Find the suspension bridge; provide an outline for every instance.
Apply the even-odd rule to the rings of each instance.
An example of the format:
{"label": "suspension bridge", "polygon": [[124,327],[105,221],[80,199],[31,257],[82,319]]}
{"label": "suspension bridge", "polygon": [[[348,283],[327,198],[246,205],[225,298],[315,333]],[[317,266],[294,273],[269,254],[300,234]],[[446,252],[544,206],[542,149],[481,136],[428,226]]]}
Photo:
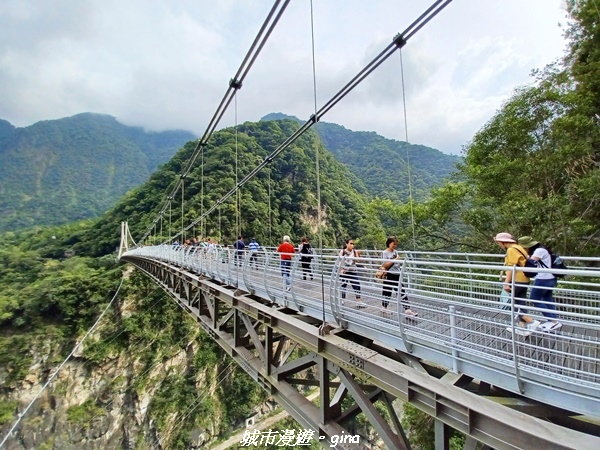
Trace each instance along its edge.
{"label": "suspension bridge", "polygon": [[[387,46],[320,109],[316,107],[313,115],[242,179],[238,177],[236,148],[236,185],[207,209],[204,204],[204,149],[228,106],[234,101],[246,75],[290,1],[276,1],[202,137],[158,209],[158,213],[138,243],[133,245],[127,222],[122,224],[119,257],[140,269],[165,290],[245,370],[303,426],[321,436],[332,449],[368,448],[364,443],[341,443],[333,437],[352,433],[347,424],[362,413],[389,449],[411,449],[392,401],[399,398],[434,417],[436,449],[447,449],[452,428],[467,435],[465,449],[487,448],[502,449],[600,449],[600,358],[599,351],[600,273],[597,258],[564,258],[571,268],[557,273],[569,276],[552,290],[558,304],[562,329],[554,332],[535,331],[526,337],[515,332],[513,319],[518,312],[514,295],[507,304],[498,301],[502,283],[497,277],[501,270],[521,271],[520,267],[505,268],[500,255],[404,252],[399,282],[402,287],[387,297],[376,273],[382,262],[380,254],[365,252],[357,263],[356,283],[360,285],[360,299],[343,276],[344,257],[337,250],[323,248],[318,150],[316,154],[318,249],[310,265],[311,279],[294,254],[290,254],[289,285],[281,267],[281,254],[272,248],[262,248],[256,257],[227,248],[205,249],[170,244],[198,226],[205,237],[206,219],[235,194],[236,208],[236,234],[240,236],[239,194],[244,185],[297,140],[382,63],[405,46],[409,39],[451,2],[438,0]],[[184,191],[187,177],[199,163],[202,175],[200,216],[184,225]],[[172,224],[172,208],[181,197],[181,226],[176,231]],[[304,395],[310,385],[319,389],[319,401],[309,401]],[[543,320],[540,304],[527,306],[528,315]],[[168,216],[167,239],[157,243],[157,236],[163,239],[163,222]],[[290,357],[301,347],[305,356]],[[376,407],[376,403],[386,405],[385,415]],[[407,315],[406,304],[419,315]]]}
{"label": "suspension bridge", "polygon": [[[305,278],[299,258],[292,258],[290,289],[282,278],[279,252],[263,248],[255,259],[248,252],[236,259],[236,250],[221,248],[209,253],[197,247],[158,245],[125,250],[120,258],[135,265],[155,281],[264,388],[302,425],[328,437],[350,432],[343,425],[362,411],[389,448],[411,448],[390,403],[398,397],[435,417],[438,448],[448,448],[448,426],[467,434],[469,449],[478,441],[496,449],[539,448],[593,449],[600,445],[600,353],[599,338],[600,272],[592,268],[599,260],[591,258],[565,258],[573,268],[563,272],[570,276],[553,290],[558,303],[563,327],[557,332],[538,331],[526,337],[509,331],[518,306],[498,302],[502,284],[497,275],[503,269],[501,255],[408,252],[403,255],[401,282],[406,299],[396,289],[388,307],[383,307],[382,284],[374,277],[382,260],[374,255],[361,256],[357,279],[360,285],[360,302],[349,285],[343,288],[342,258],[335,248],[314,256],[311,266],[312,279]],[[317,386],[321,392],[319,405],[306,401],[298,387]],[[378,399],[386,403],[393,420],[387,422],[373,405]],[[288,362],[289,354],[300,345],[310,354]],[[527,313],[543,320],[543,308],[529,307]],[[402,303],[408,303],[418,316],[406,316]],[[309,368],[320,373],[317,380],[305,375]],[[342,401],[349,396],[356,402],[342,409]]]}

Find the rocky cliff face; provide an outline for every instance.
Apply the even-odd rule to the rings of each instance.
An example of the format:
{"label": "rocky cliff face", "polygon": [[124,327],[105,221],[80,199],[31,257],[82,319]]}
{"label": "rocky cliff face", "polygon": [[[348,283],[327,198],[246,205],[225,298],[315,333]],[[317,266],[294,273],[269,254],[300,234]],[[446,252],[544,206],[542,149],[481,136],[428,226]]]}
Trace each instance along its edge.
{"label": "rocky cliff face", "polygon": [[[143,298],[138,294],[131,295],[117,306],[99,325],[40,394],[74,344],[57,342],[39,335],[31,340],[30,354],[32,363],[26,370],[27,376],[17,381],[11,380],[6,367],[0,367],[0,440],[4,439],[20,413],[24,415],[3,447],[8,450],[39,449],[59,449],[63,450],[201,448],[238,422],[254,414],[253,406],[261,401],[258,387],[239,371],[207,336],[202,335],[194,321],[165,296],[156,292]],[[37,397],[29,410],[24,410]]]}

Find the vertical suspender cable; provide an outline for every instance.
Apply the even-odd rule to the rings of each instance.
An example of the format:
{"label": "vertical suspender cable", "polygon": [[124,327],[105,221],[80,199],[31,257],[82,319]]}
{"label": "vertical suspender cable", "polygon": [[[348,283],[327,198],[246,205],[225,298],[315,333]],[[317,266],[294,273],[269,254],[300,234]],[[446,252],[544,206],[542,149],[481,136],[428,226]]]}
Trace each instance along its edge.
{"label": "vertical suspender cable", "polygon": [[169,233],[170,239],[173,234],[172,229],[172,199],[170,199],[169,202]]}
{"label": "vertical suspender cable", "polygon": [[236,195],[236,237],[241,235],[240,222],[240,190],[238,186],[239,181],[238,180],[238,121],[237,90],[234,96],[235,124],[235,173]]}
{"label": "vertical suspender cable", "polygon": [[181,187],[181,236],[182,244],[185,243],[184,226],[184,187],[185,179],[183,175],[182,174]]}
{"label": "vertical suspender cable", "polygon": [[317,225],[319,244],[319,252],[321,256],[318,260],[319,262],[319,270],[321,277],[322,312],[322,322],[325,323],[325,303],[324,280],[324,276],[322,268],[323,242],[322,228],[321,207],[320,176],[320,162],[319,158],[320,148],[320,141],[318,133],[317,96],[316,71],[315,50],[314,27],[313,1],[311,0],[310,5],[311,31],[312,65],[313,75],[314,118],[316,139],[315,140],[316,181],[317,197]]}
{"label": "vertical suspender cable", "polygon": [[[238,249],[237,236],[242,236],[242,232],[240,229],[240,207],[241,209],[240,200],[240,188],[238,185],[238,159],[237,136],[237,95],[238,91],[236,90],[232,100],[235,102],[234,108],[235,110],[235,214],[236,226],[235,228],[237,232],[235,248]],[[235,273],[236,286],[239,286],[240,280],[239,282],[240,271],[238,266]],[[238,255],[236,250],[236,266],[242,262],[238,259]]]}
{"label": "vertical suspender cable", "polygon": [[163,241],[163,214],[161,210],[160,217],[160,241]]}
{"label": "vertical suspender cable", "polygon": [[268,211],[269,233],[269,245],[273,245],[272,234],[272,219],[271,198],[271,181],[272,183],[271,176],[271,168],[269,168],[268,173]]}
{"label": "vertical suspender cable", "polygon": [[404,73],[403,66],[402,49],[400,48],[399,52],[400,58],[401,76],[402,88],[403,108],[405,127],[405,138],[407,146],[406,155],[408,170],[409,192],[409,199],[411,218],[411,222],[413,242],[413,251],[417,250],[416,249],[416,237],[414,215],[413,207],[412,184],[411,163],[410,165],[409,145],[407,119],[406,97],[405,90]]}
{"label": "vertical suspender cable", "polygon": [[200,233],[202,238],[206,238],[206,228],[204,214],[204,146],[202,146],[201,153],[201,212]]}

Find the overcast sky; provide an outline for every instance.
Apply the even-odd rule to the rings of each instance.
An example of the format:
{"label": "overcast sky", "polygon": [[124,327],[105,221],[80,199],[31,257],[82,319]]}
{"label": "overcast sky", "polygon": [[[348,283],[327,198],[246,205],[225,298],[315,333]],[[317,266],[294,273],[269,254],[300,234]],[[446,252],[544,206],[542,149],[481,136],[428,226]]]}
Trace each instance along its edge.
{"label": "overcast sky", "polygon": [[[273,3],[265,0],[1,0],[0,5],[0,117],[20,127],[86,112],[106,113],[116,117],[120,122],[156,131],[179,128],[202,134]],[[427,145],[448,153],[460,154],[461,149],[519,85],[531,83],[530,70],[540,68],[562,56],[566,45],[563,35],[567,17],[562,0],[455,0],[407,42],[403,52],[409,142]],[[313,0],[315,36],[317,103],[319,108],[430,5],[433,0]],[[237,97],[237,121],[256,121],[270,112],[282,112],[306,120],[314,111],[310,9],[310,0],[293,0],[252,69]],[[394,55],[321,120],[356,130],[375,131],[389,138],[405,140],[399,53]],[[231,107],[218,128],[235,124],[235,110]]]}

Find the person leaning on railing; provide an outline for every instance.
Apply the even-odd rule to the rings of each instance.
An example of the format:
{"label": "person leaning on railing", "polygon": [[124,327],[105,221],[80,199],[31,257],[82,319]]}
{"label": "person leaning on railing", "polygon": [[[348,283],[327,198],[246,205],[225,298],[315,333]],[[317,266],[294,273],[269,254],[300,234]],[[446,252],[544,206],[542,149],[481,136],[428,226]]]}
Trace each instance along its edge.
{"label": "person leaning on railing", "polygon": [[[506,250],[504,266],[525,266],[526,259],[528,255],[526,250],[520,246],[512,235],[506,232],[501,232],[496,235],[494,239],[502,249]],[[517,313],[515,331],[518,335],[528,336],[537,329],[541,322],[526,314],[524,309],[518,308]],[[513,295],[515,305],[524,306],[530,279],[521,271],[515,271],[514,290]],[[503,288],[506,292],[511,293],[513,282],[513,270],[506,270],[504,273],[504,281]],[[514,327],[510,326],[505,329],[512,332]]]}

